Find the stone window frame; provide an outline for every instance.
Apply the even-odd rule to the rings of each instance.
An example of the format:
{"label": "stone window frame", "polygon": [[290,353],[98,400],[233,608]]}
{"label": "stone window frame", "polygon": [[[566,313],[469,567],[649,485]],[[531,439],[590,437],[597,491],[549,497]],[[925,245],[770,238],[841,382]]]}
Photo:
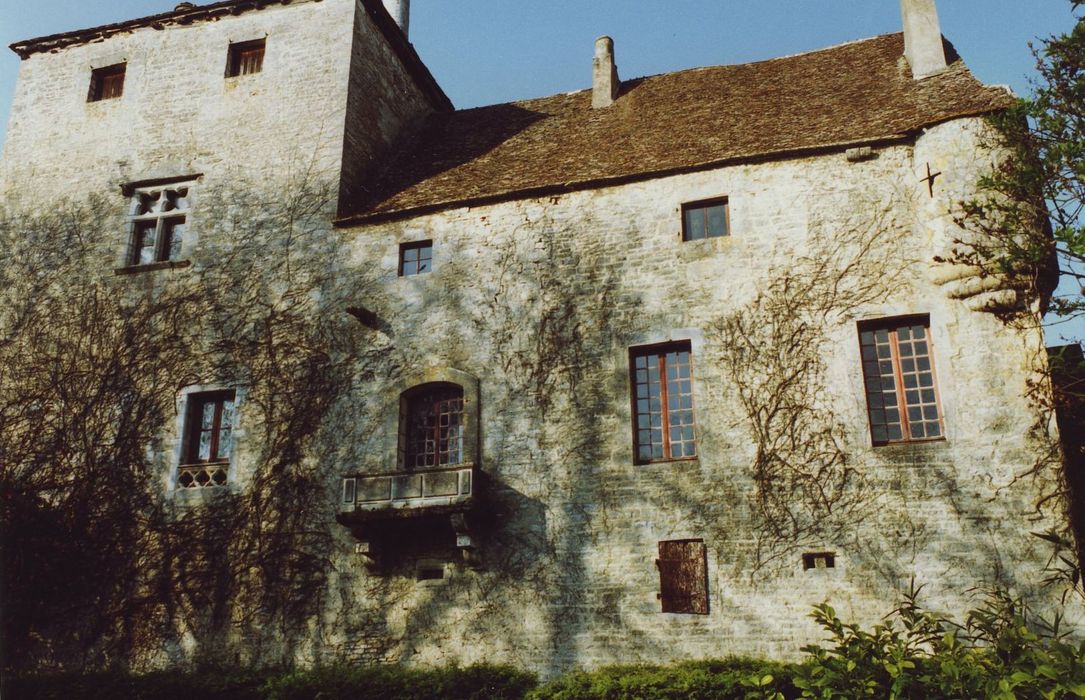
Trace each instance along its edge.
{"label": "stone window frame", "polygon": [[[857,321],[857,336],[863,395],[867,411],[868,433],[872,445],[877,448],[892,445],[941,442],[946,440],[946,413],[939,386],[935,347],[929,314],[908,314]],[[925,332],[922,340],[926,345],[926,351],[901,358],[899,331],[904,328],[922,327]],[[910,414],[915,408],[921,412],[918,421],[925,424],[936,423],[939,434],[913,437],[909,426]],[[884,362],[890,363],[896,405],[890,406],[884,404],[884,376],[879,365]],[[918,375],[929,372],[931,385],[924,387],[921,376],[917,378],[917,387],[908,387],[904,375]],[[871,348],[864,340],[868,334],[883,332],[887,332],[886,341]],[[888,431],[892,424],[898,424],[902,436],[895,438],[889,437]],[[911,401],[908,394],[912,392],[918,393],[918,403]],[[880,357],[881,347],[887,347],[889,357]],[[889,412],[896,412],[897,420],[889,420]],[[884,438],[879,436],[879,427],[887,430]],[[935,414],[935,418],[928,418],[930,408]],[[875,391],[872,387],[876,382],[881,387]],[[927,368],[922,370],[924,359]],[[915,342],[906,338],[905,343]]]}
{"label": "stone window frame", "polygon": [[[169,268],[188,267],[191,263],[189,259],[195,243],[192,215],[196,208],[200,173],[180,176],[158,178],[127,183],[121,187],[122,195],[128,199],[124,243],[118,256],[115,272],[119,274],[137,273]],[[170,192],[175,192],[184,189],[185,208],[160,209],[156,211],[140,212],[148,197],[154,196],[158,199]],[[142,262],[139,257],[142,246],[141,226],[154,223],[155,246],[153,262]],[[179,218],[184,227],[175,255],[170,249],[165,248],[163,235],[171,221],[175,224]]]}
{"label": "stone window frame", "polygon": [[239,78],[255,75],[262,72],[266,53],[266,36],[244,41],[231,42],[228,47],[225,74],[226,79]]}
{"label": "stone window frame", "polygon": [[[700,430],[697,421],[696,381],[694,344],[691,338],[678,338],[659,343],[633,346],[628,349],[628,356],[633,462],[638,465],[698,460]],[[639,380],[640,374],[651,372],[648,367],[637,367],[640,358],[664,358],[675,350],[689,353],[689,397],[691,405],[688,409],[680,407],[676,410],[690,410],[692,422],[689,427],[692,432],[690,439],[679,442],[692,442],[693,454],[675,456],[671,449],[670,430],[671,411],[667,405],[662,406],[660,431],[663,441],[663,454],[659,457],[652,456],[644,457],[641,452],[641,437],[645,431],[651,431],[652,412],[645,414],[640,410],[640,403],[652,400],[648,395],[642,396],[642,384]],[[660,403],[665,404],[668,400],[669,382],[660,382]],[[649,422],[648,427],[643,424],[645,417]],[[665,364],[662,372],[667,372]]]}
{"label": "stone window frame", "polygon": [[121,61],[112,64],[91,69],[91,74],[87,97],[87,103],[100,102],[115,99],[120,99],[123,95],[127,71],[127,61]]}
{"label": "stone window frame", "polygon": [[[438,385],[455,385],[463,390],[462,462],[459,466],[478,466],[480,462],[480,385],[477,377],[465,371],[445,366],[434,366],[405,375],[391,387],[397,400],[396,409],[387,411],[384,423],[385,435],[395,436],[395,444],[388,447],[394,450],[394,464],[398,470],[407,470],[403,420],[412,397],[427,386]],[[418,467],[423,470],[429,467]]]}
{"label": "stone window frame", "polygon": [[[682,242],[688,242],[717,238],[724,239],[731,237],[731,213],[729,197],[727,195],[681,203]],[[709,232],[707,214],[708,210],[722,205],[724,209],[724,232],[713,234]],[[703,212],[704,222],[704,235],[692,238],[689,223],[691,214],[698,211]]]}
{"label": "stone window frame", "polygon": [[[245,387],[228,384],[213,383],[186,386],[180,390],[175,403],[176,417],[169,473],[168,490],[176,496],[184,498],[198,498],[209,493],[235,492],[238,488],[238,460],[240,449],[239,445],[245,434],[242,418],[247,392]],[[182,469],[197,466],[186,462],[191,450],[193,412],[196,404],[209,396],[233,394],[233,423],[231,427],[231,443],[226,459],[215,463],[226,465],[226,479],[224,484],[199,487],[186,487],[181,485],[180,480]]]}

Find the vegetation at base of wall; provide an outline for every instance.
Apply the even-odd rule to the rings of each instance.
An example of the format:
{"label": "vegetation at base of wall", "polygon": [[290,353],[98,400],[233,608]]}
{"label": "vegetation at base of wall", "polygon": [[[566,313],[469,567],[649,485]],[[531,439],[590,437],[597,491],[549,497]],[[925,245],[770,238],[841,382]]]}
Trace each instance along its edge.
{"label": "vegetation at base of wall", "polygon": [[345,700],[362,697],[375,700],[426,700],[430,698],[453,698],[459,700],[511,700],[521,698],[538,683],[534,674],[508,666],[474,665],[463,668],[453,667],[434,670],[411,670],[395,667],[333,667],[297,672],[269,680],[263,689],[263,697],[269,700],[309,700],[319,693],[322,700]]}
{"label": "vegetation at base of wall", "polygon": [[356,698],[371,700],[427,700],[431,698],[448,698],[460,700],[512,700],[522,698],[538,683],[535,675],[509,666],[476,665],[432,670],[418,670],[395,667],[357,667],[337,666],[290,672],[275,671],[249,672],[206,670],[192,673],[168,672],[136,676],[115,674],[77,676],[73,675],[4,679],[2,697],[20,700],[311,700],[344,700]]}
{"label": "vegetation at base of wall", "polygon": [[893,699],[984,698],[995,700],[1085,697],[1085,642],[1072,643],[1060,629],[1060,620],[1046,621],[1034,616],[1021,601],[1000,592],[989,593],[961,622],[920,608],[915,590],[881,622],[868,629],[842,621],[828,604],[817,605],[811,616],[829,635],[824,643],[806,647],[803,661],[790,663],[740,658],[685,662],[669,666],[623,665],[570,673],[540,686],[534,674],[508,666],[483,665],[426,670],[390,666],[362,667],[337,666],[290,672],[245,673],[206,671],[193,674],[168,673],[133,676],[120,675],[6,678],[2,687],[3,698],[177,699],[344,700],[351,698],[414,700],[437,698],[492,700],[665,700],[682,698],[756,700],[887,698]]}
{"label": "vegetation at base of wall", "polygon": [[264,697],[262,688],[274,675],[270,672],[229,672],[215,670],[203,672],[189,673],[176,671],[134,675],[116,673],[79,675],[30,676],[21,678],[4,678],[0,694],[5,698],[32,700],[260,700]]}
{"label": "vegetation at base of wall", "polygon": [[526,696],[531,700],[618,700],[625,699],[662,700],[696,698],[703,700],[723,700],[753,698],[798,698],[799,692],[793,681],[797,665],[741,658],[687,662],[671,666],[639,665],[610,666],[592,672],[580,671],[571,673],[536,689]]}

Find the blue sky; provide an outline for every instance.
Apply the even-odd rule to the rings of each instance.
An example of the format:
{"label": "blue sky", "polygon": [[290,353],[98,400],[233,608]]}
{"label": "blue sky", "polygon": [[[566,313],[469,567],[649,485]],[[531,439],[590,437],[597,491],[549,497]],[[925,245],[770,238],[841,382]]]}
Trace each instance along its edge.
{"label": "blue sky", "polygon": [[[692,67],[754,61],[811,50],[869,36],[900,31],[899,0],[510,0],[412,0],[410,40],[457,107],[468,107],[588,88],[594,39],[603,33],[614,37],[620,77],[630,78]],[[1019,94],[1027,93],[1034,62],[1027,43],[1071,28],[1073,21],[1069,0],[937,0],[944,34],[951,40],[977,77],[988,83],[1009,85]],[[17,40],[109,23],[170,10],[177,3],[167,0],[0,0],[0,40],[5,46]],[[20,60],[12,53],[4,50],[0,59],[0,123],[5,131]],[[1085,325],[1074,335],[1085,335]]]}

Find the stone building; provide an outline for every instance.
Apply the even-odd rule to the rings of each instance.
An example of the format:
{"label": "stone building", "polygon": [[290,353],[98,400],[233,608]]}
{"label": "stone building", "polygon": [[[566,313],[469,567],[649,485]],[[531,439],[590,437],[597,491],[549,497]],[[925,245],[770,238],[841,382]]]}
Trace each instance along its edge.
{"label": "stone building", "polygon": [[[6,206],[16,210],[42,196],[107,198],[94,255],[118,292],[147,298],[206,273],[232,254],[237,232],[298,192],[320,192],[303,228],[311,307],[364,349],[321,409],[298,463],[312,465],[327,516],[309,524],[330,542],[310,609],[273,630],[243,625],[244,605],[225,600],[215,625],[202,624],[198,604],[159,625],[157,640],[131,652],[148,667],[187,662],[210,645],[251,661],[439,663],[510,662],[551,674],[573,666],[746,654],[790,657],[822,635],[807,613],[827,600],[847,619],[878,621],[914,582],[931,608],[961,611],[976,587],[1004,586],[1041,604],[1056,598],[1038,585],[1051,549],[1031,533],[1061,526],[1058,507],[1037,508],[1053,484],[1044,470],[1022,479],[1049,455],[1053,429],[1028,397],[1045,369],[1042,331],[1006,324],[1004,316],[1037,314],[1044,300],[1016,280],[941,261],[968,236],[956,217],[994,158],[983,117],[1011,103],[1006,90],[979,84],[940,32],[932,0],[902,0],[905,31],[760,63],[703,68],[622,81],[607,37],[596,43],[591,90],[457,112],[406,40],[407,3],[370,0],[229,0],[12,45],[23,61],[0,172]],[[205,368],[176,391],[174,412],[147,450],[157,496],[177,519],[260,490],[272,447],[243,371],[227,377]],[[292,298],[277,261],[295,253],[276,237],[256,266],[276,303]]]}

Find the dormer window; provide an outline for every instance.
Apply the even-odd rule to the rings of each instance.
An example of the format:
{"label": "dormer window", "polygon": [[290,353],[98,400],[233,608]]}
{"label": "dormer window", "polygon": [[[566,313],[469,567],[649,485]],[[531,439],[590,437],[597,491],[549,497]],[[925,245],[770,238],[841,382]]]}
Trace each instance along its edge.
{"label": "dormer window", "polygon": [[226,77],[237,77],[261,72],[265,51],[266,39],[262,38],[257,40],[235,43],[231,44],[229,48]]}
{"label": "dormer window", "polygon": [[126,62],[95,69],[91,72],[91,78],[87,101],[92,102],[118,98],[122,96],[126,69]]}

